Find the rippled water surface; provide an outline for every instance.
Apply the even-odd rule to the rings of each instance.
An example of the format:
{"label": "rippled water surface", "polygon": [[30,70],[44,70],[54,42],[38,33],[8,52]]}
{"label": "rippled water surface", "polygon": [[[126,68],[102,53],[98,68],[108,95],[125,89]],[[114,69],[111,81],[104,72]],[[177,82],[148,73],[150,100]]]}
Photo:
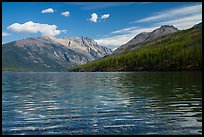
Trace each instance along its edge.
{"label": "rippled water surface", "polygon": [[116,134],[190,134],[202,134],[202,72],[147,72],[125,73],[73,73],[69,72],[65,73],[12,73],[4,72],[2,79],[2,130],[3,134],[88,134],[107,134],[111,135]]}

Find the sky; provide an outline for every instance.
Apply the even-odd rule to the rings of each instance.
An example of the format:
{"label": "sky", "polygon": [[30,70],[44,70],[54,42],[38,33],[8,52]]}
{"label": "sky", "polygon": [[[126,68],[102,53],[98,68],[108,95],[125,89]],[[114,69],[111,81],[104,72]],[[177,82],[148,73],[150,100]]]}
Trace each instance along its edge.
{"label": "sky", "polygon": [[16,40],[32,37],[37,37],[43,35],[51,35],[57,38],[68,37],[82,37],[80,36],[88,37],[95,40],[99,45],[106,46],[114,50],[121,45],[126,43],[138,34],[142,32],[150,32],[163,25],[172,25],[181,30],[190,28],[196,24],[202,22],[202,2],[2,2],[2,44]]}

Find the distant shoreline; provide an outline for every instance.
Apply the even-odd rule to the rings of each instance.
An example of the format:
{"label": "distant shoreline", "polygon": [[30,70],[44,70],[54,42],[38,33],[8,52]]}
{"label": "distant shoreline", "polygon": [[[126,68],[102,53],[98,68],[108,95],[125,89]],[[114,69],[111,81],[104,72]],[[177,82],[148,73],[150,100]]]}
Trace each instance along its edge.
{"label": "distant shoreline", "polygon": [[56,73],[63,72],[61,73],[68,72],[76,72],[74,73],[80,72],[78,73],[83,72],[94,72],[92,73],[97,72],[120,72],[118,73],[123,72],[202,72],[202,70],[164,70],[166,71],[162,70],[156,70],[152,71],[142,70],[140,71],[2,71],[2,73],[5,72],[29,72],[27,73],[32,72],[30,73],[34,72],[45,73],[51,72]]}

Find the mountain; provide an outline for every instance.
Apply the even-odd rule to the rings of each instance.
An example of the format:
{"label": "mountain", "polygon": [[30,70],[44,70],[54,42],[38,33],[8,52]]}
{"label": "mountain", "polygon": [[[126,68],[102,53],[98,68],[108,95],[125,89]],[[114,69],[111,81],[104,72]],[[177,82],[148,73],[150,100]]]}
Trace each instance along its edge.
{"label": "mountain", "polygon": [[171,25],[172,26],[168,25],[164,25],[160,27],[161,28],[156,29],[151,32],[143,32],[135,36],[135,37],[125,44],[121,46],[117,49],[114,51],[113,55],[117,55],[123,52],[128,49],[129,50],[133,48],[133,49],[138,48],[140,47],[136,45],[140,44],[139,43],[147,41],[151,41],[163,36],[167,35],[168,34],[174,33],[178,31],[178,29]]}
{"label": "mountain", "polygon": [[87,37],[82,37],[64,38],[58,39],[52,36],[40,36],[42,37],[24,39],[3,44],[2,47],[2,66],[3,70],[18,71],[59,71],[72,66],[86,63],[93,60],[98,59],[108,54],[112,53],[111,49],[99,45],[93,40]]}
{"label": "mountain", "polygon": [[193,28],[197,28],[202,30],[202,21],[201,23],[194,25]]}
{"label": "mountain", "polygon": [[[119,54],[116,54],[113,56],[114,53],[109,56],[91,62],[85,63],[87,64],[77,66],[67,69],[69,71],[188,71],[195,70],[193,71],[202,70],[202,23],[186,30],[179,30],[173,33],[166,35],[161,36],[153,40],[152,39],[157,33],[163,31],[153,31],[154,35],[150,35],[147,33],[143,33],[138,35],[133,39],[140,39],[141,41],[137,43],[132,45],[131,48],[129,47],[124,51]],[[147,40],[140,42],[146,38],[144,37],[151,38],[151,40]],[[129,43],[133,43],[131,40]],[[140,48],[134,48],[138,46]]]}

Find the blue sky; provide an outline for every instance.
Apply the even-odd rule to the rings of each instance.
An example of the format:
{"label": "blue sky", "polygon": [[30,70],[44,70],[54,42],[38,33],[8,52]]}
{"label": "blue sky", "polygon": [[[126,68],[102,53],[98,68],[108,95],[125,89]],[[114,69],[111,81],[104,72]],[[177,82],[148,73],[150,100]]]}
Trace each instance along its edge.
{"label": "blue sky", "polygon": [[4,43],[20,39],[31,37],[37,37],[41,35],[52,35],[58,38],[67,37],[74,37],[87,36],[97,41],[100,45],[107,46],[114,49],[127,42],[140,32],[149,32],[163,25],[173,25],[179,29],[187,29],[202,21],[202,2],[2,2],[2,43]]}

